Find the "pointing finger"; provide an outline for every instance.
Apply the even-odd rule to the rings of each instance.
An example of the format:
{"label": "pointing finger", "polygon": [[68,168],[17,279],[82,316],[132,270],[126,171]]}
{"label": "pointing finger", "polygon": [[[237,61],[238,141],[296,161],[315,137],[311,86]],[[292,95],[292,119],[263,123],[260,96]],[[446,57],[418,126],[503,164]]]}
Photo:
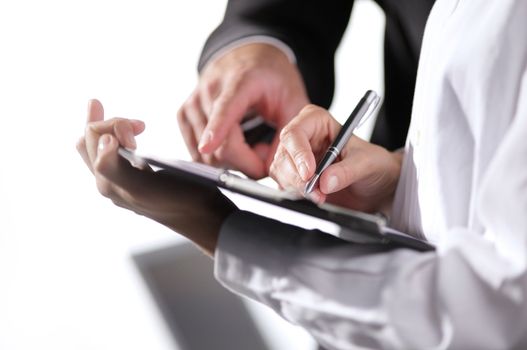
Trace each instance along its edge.
{"label": "pointing finger", "polygon": [[307,135],[305,134],[303,129],[297,124],[291,124],[283,129],[280,135],[281,144],[289,155],[295,165],[296,170],[303,181],[306,181],[314,174],[316,165],[315,162],[315,158]]}
{"label": "pointing finger", "polygon": [[255,101],[255,93],[251,91],[251,87],[247,81],[242,79],[233,80],[225,90],[221,92],[213,104],[207,125],[200,140],[199,149],[200,153],[210,153],[216,150],[222,144],[233,125],[240,121]]}

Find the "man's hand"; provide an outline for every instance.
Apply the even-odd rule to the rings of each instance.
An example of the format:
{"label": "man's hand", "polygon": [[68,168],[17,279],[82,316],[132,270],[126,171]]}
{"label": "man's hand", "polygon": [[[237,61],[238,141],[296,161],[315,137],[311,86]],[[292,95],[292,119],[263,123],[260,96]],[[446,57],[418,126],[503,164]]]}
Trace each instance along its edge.
{"label": "man's hand", "polygon": [[91,100],[88,109],[88,119],[84,135],[77,144],[77,149],[88,167],[94,175],[100,193],[111,200],[117,205],[153,219],[190,239],[210,255],[214,254],[219,229],[225,219],[236,207],[218,191],[184,181],[176,181],[171,177],[131,166],[129,162],[120,157],[117,152],[119,146],[135,148],[135,136],[142,132],[145,126],[142,121],[116,118],[105,121],[103,107],[99,101]]}
{"label": "man's hand", "polygon": [[[308,102],[305,87],[297,67],[291,63],[283,52],[273,46],[265,44],[248,44],[235,49],[208,63],[201,73],[198,85],[178,112],[178,122],[187,147],[193,159],[205,163],[237,169],[253,178],[261,178],[268,175],[268,169],[278,142],[278,133]],[[262,116],[266,122],[277,128],[277,135],[271,145],[261,143],[252,147],[245,142],[240,122],[247,113],[256,113]]]}
{"label": "man's hand", "polygon": [[[385,211],[391,204],[400,173],[402,153],[391,153],[381,147],[368,143],[354,135],[341,152],[337,161],[327,168],[322,174],[319,180],[319,186],[313,191],[313,198],[319,202],[327,201],[336,204],[358,210],[370,212],[379,211]],[[306,107],[281,132],[279,145],[273,162],[271,166],[270,174],[283,188],[293,188],[303,193],[305,185],[315,172],[316,165],[324,155],[341,128],[340,124],[323,108],[311,105]]]}

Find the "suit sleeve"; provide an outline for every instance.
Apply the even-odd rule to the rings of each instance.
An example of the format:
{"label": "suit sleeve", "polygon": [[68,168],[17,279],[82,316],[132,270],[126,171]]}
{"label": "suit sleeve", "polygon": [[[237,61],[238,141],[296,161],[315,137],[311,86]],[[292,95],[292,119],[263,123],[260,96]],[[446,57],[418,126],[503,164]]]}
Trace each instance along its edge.
{"label": "suit sleeve", "polygon": [[313,0],[229,0],[223,21],[213,32],[206,42],[199,61],[198,70],[200,70],[217,51],[233,42],[250,36],[263,35],[278,39],[290,47],[296,56],[297,64],[304,79],[311,102],[328,108],[333,97],[334,85],[334,54],[348,23],[354,1],[341,1],[333,0],[325,2]]}

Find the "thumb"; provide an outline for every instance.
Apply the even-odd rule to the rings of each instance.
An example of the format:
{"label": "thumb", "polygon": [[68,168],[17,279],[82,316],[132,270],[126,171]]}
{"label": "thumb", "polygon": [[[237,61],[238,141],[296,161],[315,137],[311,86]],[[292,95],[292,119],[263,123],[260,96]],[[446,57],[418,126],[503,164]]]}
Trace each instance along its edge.
{"label": "thumb", "polygon": [[213,104],[210,116],[207,124],[202,134],[198,148],[200,152],[206,154],[214,152],[224,141],[234,124],[239,122],[247,112],[257,98],[255,93],[250,91],[247,83],[240,83],[229,86],[225,91],[220,94]]}
{"label": "thumb", "polygon": [[326,169],[322,174],[320,180],[320,189],[323,194],[330,194],[339,191],[367,177],[372,172],[371,163],[360,154],[356,154],[352,157],[348,157],[339,162],[333,164]]}

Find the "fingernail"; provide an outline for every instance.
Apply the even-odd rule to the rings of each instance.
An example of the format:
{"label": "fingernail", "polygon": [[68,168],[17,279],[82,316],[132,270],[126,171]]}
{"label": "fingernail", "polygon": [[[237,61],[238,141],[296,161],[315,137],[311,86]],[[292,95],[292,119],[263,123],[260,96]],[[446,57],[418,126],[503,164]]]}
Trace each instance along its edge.
{"label": "fingernail", "polygon": [[308,171],[307,164],[303,161],[299,163],[298,168],[300,175],[302,179],[302,180],[306,181],[308,176]]}
{"label": "fingernail", "polygon": [[338,179],[335,175],[329,177],[327,185],[328,191],[329,192],[333,192],[337,189],[338,185]]}
{"label": "fingernail", "polygon": [[99,138],[98,146],[98,150],[101,151],[103,151],[109,144],[111,140],[109,136],[108,135],[104,135]]}
{"label": "fingernail", "polygon": [[88,122],[89,120],[90,114],[92,102],[91,98],[88,102],[87,107],[87,111],[86,113],[87,117]]}
{"label": "fingernail", "polygon": [[129,120],[134,124],[134,126],[141,128],[144,127],[145,123],[142,120],[134,119]]}
{"label": "fingernail", "polygon": [[202,136],[199,143],[198,148],[199,149],[201,150],[203,148],[212,140],[213,135],[212,131],[206,131]]}

